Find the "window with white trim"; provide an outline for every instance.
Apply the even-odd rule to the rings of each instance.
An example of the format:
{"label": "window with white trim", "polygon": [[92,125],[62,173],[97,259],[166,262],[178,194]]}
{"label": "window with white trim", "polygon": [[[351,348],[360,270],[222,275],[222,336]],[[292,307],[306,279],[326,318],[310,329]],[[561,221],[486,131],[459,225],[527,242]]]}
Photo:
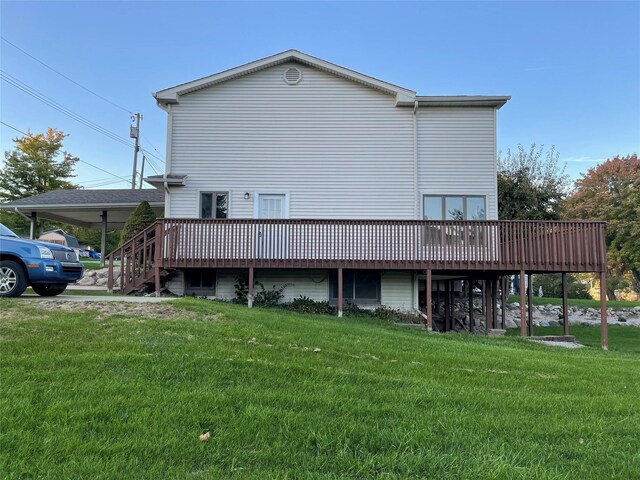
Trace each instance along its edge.
{"label": "window with white trim", "polygon": [[426,220],[486,220],[486,196],[457,195],[423,195],[423,218]]}
{"label": "window with white trim", "polygon": [[228,218],[229,192],[200,192],[200,218],[210,218],[223,219]]}

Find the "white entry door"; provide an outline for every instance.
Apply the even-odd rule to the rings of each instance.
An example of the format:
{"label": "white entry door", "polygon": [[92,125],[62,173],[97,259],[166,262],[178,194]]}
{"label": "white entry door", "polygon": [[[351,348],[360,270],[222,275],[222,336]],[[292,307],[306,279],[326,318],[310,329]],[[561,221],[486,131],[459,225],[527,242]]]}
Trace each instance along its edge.
{"label": "white entry door", "polygon": [[265,219],[279,219],[286,218],[286,194],[258,194],[258,218]]}
{"label": "white entry door", "polygon": [[[288,246],[288,226],[279,224],[265,223],[259,225],[257,232],[256,247],[257,258],[266,259],[282,259],[286,257]],[[288,196],[285,194],[273,193],[265,194],[257,194],[257,199],[256,212],[259,219],[281,219],[288,218]]]}

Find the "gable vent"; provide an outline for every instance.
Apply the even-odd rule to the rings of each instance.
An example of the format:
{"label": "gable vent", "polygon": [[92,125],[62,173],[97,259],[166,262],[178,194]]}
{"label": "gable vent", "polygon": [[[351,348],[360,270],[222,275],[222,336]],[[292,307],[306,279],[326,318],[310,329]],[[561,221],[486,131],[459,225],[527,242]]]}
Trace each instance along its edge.
{"label": "gable vent", "polygon": [[291,68],[286,69],[283,77],[285,82],[290,85],[296,85],[301,81],[302,77],[302,72],[298,68],[294,67],[289,67]]}

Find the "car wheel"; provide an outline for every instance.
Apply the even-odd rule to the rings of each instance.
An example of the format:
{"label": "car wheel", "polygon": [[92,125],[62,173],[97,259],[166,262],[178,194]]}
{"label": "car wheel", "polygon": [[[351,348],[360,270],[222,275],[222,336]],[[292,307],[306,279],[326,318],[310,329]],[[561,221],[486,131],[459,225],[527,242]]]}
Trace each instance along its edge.
{"label": "car wheel", "polygon": [[23,268],[20,264],[14,261],[4,260],[0,262],[0,297],[18,297],[27,289],[27,278]]}
{"label": "car wheel", "polygon": [[41,296],[55,296],[60,294],[64,292],[67,286],[66,284],[33,284],[32,288],[34,292]]}

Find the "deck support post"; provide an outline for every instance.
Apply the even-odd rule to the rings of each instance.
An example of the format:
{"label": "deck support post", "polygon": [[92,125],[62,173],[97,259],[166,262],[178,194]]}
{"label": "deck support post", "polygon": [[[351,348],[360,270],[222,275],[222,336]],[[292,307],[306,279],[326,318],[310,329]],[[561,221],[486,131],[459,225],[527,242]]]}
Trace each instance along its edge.
{"label": "deck support post", "polygon": [[432,331],[433,322],[432,313],[432,291],[431,287],[432,281],[432,274],[431,270],[427,270],[426,273],[425,297],[426,305],[426,327],[428,331]]}
{"label": "deck support post", "polygon": [[107,226],[107,210],[103,210],[101,216],[102,221],[101,236],[101,255],[100,262],[101,266],[105,266],[106,252]]}
{"label": "deck support post", "polygon": [[533,291],[532,274],[528,274],[527,292],[528,324],[528,336],[533,336],[534,332],[533,323],[533,310],[532,305]]}
{"label": "deck support post", "polygon": [[494,321],[494,313],[493,306],[494,308],[493,299],[493,279],[485,281],[486,293],[485,300],[486,298],[485,306],[486,304],[485,323],[485,333],[488,334],[490,329],[494,329],[493,319]]}
{"label": "deck support post", "polygon": [[481,281],[482,295],[481,297],[482,301],[481,310],[482,314],[486,316],[486,291],[487,287],[485,279]]}
{"label": "deck support post", "polygon": [[498,299],[499,281],[498,276],[492,280],[492,309],[493,313],[492,320],[492,328],[498,328]]}
{"label": "deck support post", "polygon": [[449,331],[451,322],[450,311],[450,280],[445,280],[444,282],[445,286],[444,297],[445,322],[445,329],[444,327],[445,332]]}
{"label": "deck support post", "polygon": [[467,283],[468,285],[468,290],[469,316],[469,331],[472,332],[475,330],[474,313],[474,303],[473,284],[473,280],[469,279]]}
{"label": "deck support post", "polygon": [[501,279],[501,300],[500,298],[501,306],[501,327],[504,331],[506,322],[506,299],[507,281],[507,277],[503,276]]}
{"label": "deck support post", "polygon": [[[606,299],[607,301],[606,286],[606,271],[604,270],[600,272],[600,298],[601,320],[601,346],[603,350],[608,350],[608,339],[607,310]],[[606,268],[604,265],[602,268]]]}
{"label": "deck support post", "polygon": [[255,268],[251,267],[249,268],[248,289],[247,301],[248,303],[248,308],[252,308],[253,307],[254,295],[254,269]]}
{"label": "deck support post", "polygon": [[455,330],[455,296],[454,281],[450,279],[449,296],[450,319],[450,322],[451,330]]}
{"label": "deck support post", "polygon": [[343,316],[343,270],[342,268],[338,268],[337,277],[338,275],[338,303],[337,307],[338,311],[338,316],[339,318]]}
{"label": "deck support post", "polygon": [[521,269],[520,274],[519,286],[520,300],[520,333],[522,337],[526,336],[526,321],[525,290],[526,281],[525,278],[525,271]]}
{"label": "deck support post", "polygon": [[568,310],[568,299],[567,280],[567,276],[566,272],[562,272],[562,304],[563,326],[563,335],[567,336],[569,333]]}

